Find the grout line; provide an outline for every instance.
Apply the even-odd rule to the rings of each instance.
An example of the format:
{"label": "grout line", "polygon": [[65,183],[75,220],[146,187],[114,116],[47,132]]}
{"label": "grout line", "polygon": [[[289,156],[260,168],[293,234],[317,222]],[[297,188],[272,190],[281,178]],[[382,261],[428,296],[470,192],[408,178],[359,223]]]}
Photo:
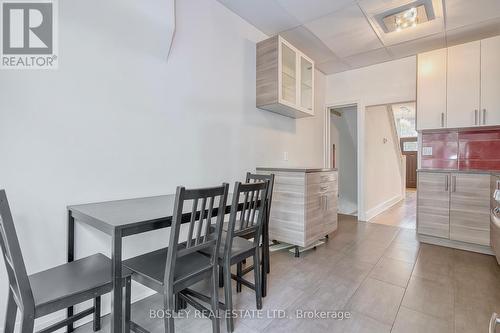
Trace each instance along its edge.
{"label": "grout line", "polygon": [[398,309],[397,313],[396,311],[396,316],[393,323],[391,327],[391,332],[393,331],[394,325],[396,321],[398,315],[400,311],[404,298],[406,295],[407,289],[414,272],[415,266],[420,255],[421,250],[420,243],[417,255],[414,263],[413,264],[412,270],[409,278],[405,288],[404,289],[403,298],[402,296]]}

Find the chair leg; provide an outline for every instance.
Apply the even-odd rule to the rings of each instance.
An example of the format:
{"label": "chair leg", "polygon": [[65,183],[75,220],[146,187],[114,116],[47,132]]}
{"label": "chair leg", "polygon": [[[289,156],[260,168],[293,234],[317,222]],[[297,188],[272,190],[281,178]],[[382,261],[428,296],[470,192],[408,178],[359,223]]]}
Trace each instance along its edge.
{"label": "chair leg", "polygon": [[262,309],[262,293],[260,269],[261,269],[260,262],[259,253],[258,248],[257,248],[254,254],[254,276],[255,282],[256,304],[257,309]]}
{"label": "chair leg", "polygon": [[93,331],[96,332],[100,330],[101,328],[101,297],[99,296],[95,298],[94,299],[94,307],[93,326]]}
{"label": "chair leg", "polygon": [[261,289],[262,297],[266,297],[267,295],[267,266],[268,258],[266,258],[265,252],[263,249],[262,253],[261,272]]}
{"label": "chair leg", "polygon": [[4,333],[13,333],[14,331],[17,312],[17,305],[15,302],[13,295],[12,290],[9,289],[7,304],[7,308],[5,321],[4,326]]}
{"label": "chair leg", "polygon": [[222,265],[218,265],[218,271],[219,279],[218,277],[219,284],[219,288],[225,287],[224,286],[224,280],[223,267]]}
{"label": "chair leg", "polygon": [[224,267],[224,286],[225,296],[226,314],[227,332],[231,333],[232,332],[234,331],[234,324],[232,316],[233,307],[232,304],[231,272],[231,268],[228,262]]}
{"label": "chair leg", "polygon": [[[242,269],[243,263],[241,262],[240,261],[237,265],[237,273],[236,275],[241,278],[242,276]],[[236,289],[237,293],[240,293],[242,290],[242,284],[238,281],[236,281]]]}
{"label": "chair leg", "polygon": [[174,300],[174,296],[175,298],[173,291],[168,291],[166,296],[165,294],[164,297],[164,307],[166,312],[165,314],[164,323],[165,329],[165,333],[175,333],[174,320],[173,316],[174,314],[174,306],[175,308]]}
{"label": "chair leg", "polygon": [[130,276],[126,278],[125,285],[125,312],[124,310],[125,322],[124,326],[125,330],[125,333],[129,333],[130,331],[131,315],[131,278]]}
{"label": "chair leg", "polygon": [[32,315],[28,315],[24,313],[23,312],[23,317],[21,323],[21,328],[20,333],[33,333],[34,331],[34,316]]}
{"label": "chair leg", "polygon": [[212,325],[212,332],[215,333],[220,333],[220,326],[218,308],[219,310],[218,287],[218,278],[217,265],[214,265],[213,270],[212,268],[211,285],[211,295]]}

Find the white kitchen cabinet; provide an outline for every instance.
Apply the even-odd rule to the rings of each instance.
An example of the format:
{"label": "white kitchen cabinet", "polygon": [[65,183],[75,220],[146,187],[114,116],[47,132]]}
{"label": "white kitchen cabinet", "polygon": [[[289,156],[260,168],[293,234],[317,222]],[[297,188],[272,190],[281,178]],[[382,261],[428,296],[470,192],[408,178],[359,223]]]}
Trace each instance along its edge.
{"label": "white kitchen cabinet", "polygon": [[484,126],[500,125],[500,36],[489,38],[481,41],[481,101],[480,124]]}
{"label": "white kitchen cabinet", "polygon": [[440,49],[431,52],[423,53],[418,55],[417,86],[417,130],[442,128],[446,126],[446,87],[447,49]]}
{"label": "white kitchen cabinet", "polygon": [[500,126],[500,36],[490,38],[417,55],[418,56],[417,87],[417,130],[448,128],[464,128],[484,126]]}
{"label": "white kitchen cabinet", "polygon": [[257,43],[256,104],[258,108],[270,111],[294,118],[314,116],[314,62],[282,37],[278,35]]}
{"label": "white kitchen cabinet", "polygon": [[453,128],[480,126],[480,72],[481,48],[480,41],[473,42],[454,46],[448,48],[447,71],[447,128]]}

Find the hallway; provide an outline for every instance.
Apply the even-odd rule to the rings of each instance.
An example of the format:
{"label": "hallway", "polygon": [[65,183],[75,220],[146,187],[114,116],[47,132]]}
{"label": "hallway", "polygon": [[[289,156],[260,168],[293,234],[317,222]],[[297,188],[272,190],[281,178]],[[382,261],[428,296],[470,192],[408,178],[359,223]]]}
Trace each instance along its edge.
{"label": "hallway", "polygon": [[416,209],[417,191],[414,189],[407,189],[405,199],[401,201],[389,209],[373,218],[369,222],[373,223],[389,225],[393,226],[397,226],[401,228],[412,229],[416,229]]}

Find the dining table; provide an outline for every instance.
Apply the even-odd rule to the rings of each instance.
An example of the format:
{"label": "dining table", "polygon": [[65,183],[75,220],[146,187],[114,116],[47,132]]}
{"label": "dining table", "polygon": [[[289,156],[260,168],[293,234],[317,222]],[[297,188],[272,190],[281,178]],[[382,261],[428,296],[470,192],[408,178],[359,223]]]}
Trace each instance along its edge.
{"label": "dining table", "polygon": [[[122,308],[123,300],[122,290],[123,286],[122,275],[122,248],[123,238],[146,232],[170,227],[172,222],[175,199],[175,194],[154,196],[74,205],[67,206],[68,215],[67,238],[67,262],[75,261],[75,223],[85,224],[111,236],[111,259],[112,263],[111,272],[113,288],[111,298],[110,326],[113,333],[122,333],[125,327]],[[262,241],[263,246],[262,251],[269,251],[269,241],[267,221],[264,221]],[[189,222],[192,208],[184,205],[182,219],[182,223]],[[261,269],[263,296],[267,287],[267,274],[266,269]],[[231,209],[232,196],[229,192],[225,209],[225,214],[229,214]],[[268,267],[266,255],[263,255],[262,267]],[[73,307],[67,307],[67,314],[69,318],[73,313]],[[244,206],[243,200],[239,200],[238,211],[242,210]],[[213,209],[213,217],[217,216],[219,209]],[[131,328],[140,328],[135,323],[131,322]],[[73,327],[69,325],[68,332],[72,331]]]}

